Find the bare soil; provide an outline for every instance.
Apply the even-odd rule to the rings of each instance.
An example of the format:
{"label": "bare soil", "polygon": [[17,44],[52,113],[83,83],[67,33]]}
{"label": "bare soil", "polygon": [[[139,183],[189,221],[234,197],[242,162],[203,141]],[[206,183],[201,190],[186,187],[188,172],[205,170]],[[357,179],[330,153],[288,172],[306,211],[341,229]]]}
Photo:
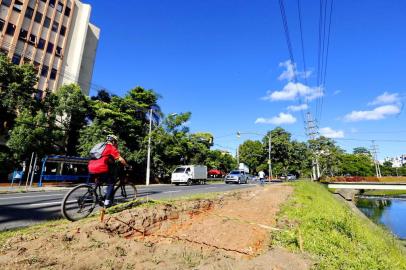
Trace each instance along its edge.
{"label": "bare soil", "polygon": [[214,199],[186,200],[146,207],[138,207],[115,214],[106,215],[103,222],[97,219],[74,223],[62,224],[52,228],[44,228],[34,234],[18,236],[10,239],[0,247],[0,269],[7,269],[211,269],[310,269],[313,264],[306,254],[291,253],[284,249],[272,246],[272,233],[278,230],[276,216],[280,207],[293,192],[290,186],[279,184],[221,195]]}

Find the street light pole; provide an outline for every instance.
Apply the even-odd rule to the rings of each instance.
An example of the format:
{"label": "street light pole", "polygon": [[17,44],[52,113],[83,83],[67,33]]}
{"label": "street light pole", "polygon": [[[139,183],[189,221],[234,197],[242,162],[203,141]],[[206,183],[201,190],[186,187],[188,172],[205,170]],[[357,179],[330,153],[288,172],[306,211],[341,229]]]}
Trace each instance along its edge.
{"label": "street light pole", "polygon": [[269,151],[268,156],[269,172],[269,177],[270,177],[269,181],[271,181],[273,178],[272,171],[271,156],[271,133],[269,133],[268,144],[269,142],[269,149],[268,149]]}
{"label": "street light pole", "polygon": [[149,118],[149,126],[148,145],[147,158],[147,162],[146,179],[146,185],[149,186],[150,182],[150,165],[151,147],[151,142],[152,124],[152,109],[150,109]]}

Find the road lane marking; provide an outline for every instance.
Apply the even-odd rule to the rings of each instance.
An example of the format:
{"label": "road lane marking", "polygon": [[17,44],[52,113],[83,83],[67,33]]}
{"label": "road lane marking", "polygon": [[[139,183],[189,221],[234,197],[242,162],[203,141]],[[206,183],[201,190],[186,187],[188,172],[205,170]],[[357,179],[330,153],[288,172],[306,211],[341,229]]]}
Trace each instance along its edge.
{"label": "road lane marking", "polygon": [[162,194],[169,193],[175,193],[183,191],[184,190],[173,190],[175,191],[170,191],[162,192]]}
{"label": "road lane marking", "polygon": [[59,205],[62,203],[60,202],[52,202],[48,203],[43,203],[31,204],[27,204],[27,206],[39,206],[54,205]]}
{"label": "road lane marking", "polygon": [[59,195],[63,195],[66,193],[59,193],[57,194],[42,195],[30,196],[26,196],[12,197],[8,197],[0,198],[0,200],[14,199],[27,198],[32,198],[47,197]]}

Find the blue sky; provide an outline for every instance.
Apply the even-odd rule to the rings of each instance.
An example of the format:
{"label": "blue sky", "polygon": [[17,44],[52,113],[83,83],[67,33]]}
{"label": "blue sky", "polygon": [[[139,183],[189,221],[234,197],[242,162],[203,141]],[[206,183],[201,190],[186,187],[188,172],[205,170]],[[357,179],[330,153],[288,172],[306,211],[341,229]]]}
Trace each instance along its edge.
{"label": "blue sky", "polygon": [[[170,0],[99,1],[87,0],[92,6],[92,22],[101,28],[101,33],[93,79],[93,83],[104,87],[113,93],[120,95],[137,85],[153,89],[162,96],[160,103],[164,113],[192,111],[192,118],[189,124],[192,131],[208,131],[215,135],[215,143],[232,152],[245,139],[257,139],[256,135],[244,135],[239,139],[234,135],[236,131],[263,133],[279,125],[291,132],[297,140],[305,140],[301,111],[292,111],[292,106],[302,105],[307,96],[309,109],[315,115],[317,104],[321,104],[320,92],[317,83],[319,0],[302,0],[302,20],[307,73],[304,72],[300,44],[300,34],[296,0],[285,0],[285,6],[296,63],[290,63],[279,7],[278,0],[235,0],[231,1],[209,0]],[[406,55],[406,2],[401,0],[361,0],[357,1],[335,0],[333,8],[327,74],[319,125],[323,133],[336,138],[339,145],[348,151],[357,146],[371,147],[370,139],[376,139],[380,151],[379,158],[406,153],[406,118],[402,105],[406,95],[404,62]],[[296,72],[300,84],[295,84],[291,72]],[[303,78],[307,76],[308,86]],[[405,142],[392,142],[399,139]]]}

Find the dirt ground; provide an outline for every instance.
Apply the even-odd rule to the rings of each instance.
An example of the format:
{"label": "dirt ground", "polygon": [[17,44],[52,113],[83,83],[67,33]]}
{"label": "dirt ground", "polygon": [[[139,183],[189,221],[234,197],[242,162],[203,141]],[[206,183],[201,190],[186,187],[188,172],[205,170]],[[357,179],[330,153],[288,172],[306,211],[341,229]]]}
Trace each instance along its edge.
{"label": "dirt ground", "polygon": [[297,254],[272,246],[272,234],[277,228],[276,216],[281,204],[285,202],[293,190],[290,186],[279,184],[220,195],[216,198],[183,201],[146,207],[142,206],[111,215],[106,215],[103,222],[94,219],[89,221],[59,225],[55,228],[44,228],[34,234],[15,237],[7,241],[0,249],[0,269],[208,269],[310,269],[313,262],[304,254]]}

